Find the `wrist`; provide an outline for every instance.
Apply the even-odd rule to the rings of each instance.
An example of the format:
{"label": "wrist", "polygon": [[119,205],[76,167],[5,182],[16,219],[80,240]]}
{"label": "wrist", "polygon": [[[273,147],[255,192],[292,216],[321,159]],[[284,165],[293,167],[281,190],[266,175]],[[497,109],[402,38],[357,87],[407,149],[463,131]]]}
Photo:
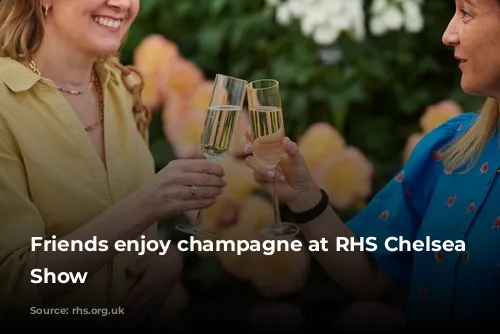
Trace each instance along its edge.
{"label": "wrist", "polygon": [[136,221],[140,224],[145,226],[149,226],[153,222],[158,220],[152,207],[150,199],[148,196],[143,196],[142,192],[140,191],[133,194],[125,200],[124,206],[127,208],[130,213],[136,217]]}
{"label": "wrist", "polygon": [[321,201],[322,197],[321,189],[315,184],[311,184],[304,189],[300,191],[299,195],[292,201],[286,204],[291,211],[296,212],[304,212],[309,210],[313,208]]}

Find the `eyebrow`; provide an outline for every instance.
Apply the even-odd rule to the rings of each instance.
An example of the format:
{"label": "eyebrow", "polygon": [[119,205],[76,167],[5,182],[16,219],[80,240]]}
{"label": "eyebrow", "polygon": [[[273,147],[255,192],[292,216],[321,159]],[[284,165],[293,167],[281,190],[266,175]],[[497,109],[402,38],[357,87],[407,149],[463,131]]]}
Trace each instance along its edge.
{"label": "eyebrow", "polygon": [[474,3],[472,0],[465,0],[465,3],[467,3],[474,7],[476,7],[475,1]]}

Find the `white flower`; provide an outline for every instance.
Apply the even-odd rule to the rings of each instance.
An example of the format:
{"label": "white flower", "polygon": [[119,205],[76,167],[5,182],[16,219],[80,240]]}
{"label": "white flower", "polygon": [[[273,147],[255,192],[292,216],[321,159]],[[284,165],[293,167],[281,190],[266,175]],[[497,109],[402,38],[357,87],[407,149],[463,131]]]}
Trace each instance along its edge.
{"label": "white flower", "polygon": [[372,13],[377,14],[378,14],[384,11],[387,6],[388,8],[388,0],[373,0],[372,6],[371,9]]}
{"label": "white flower", "polygon": [[375,17],[371,19],[370,24],[370,30],[372,34],[376,36],[380,36],[384,34],[387,30],[385,25],[383,21],[380,17]]}
{"label": "white flower", "polygon": [[405,1],[403,4],[403,8],[405,16],[405,27],[408,32],[418,32],[422,30],[424,22],[423,17],[421,14],[420,7],[418,1]]}
{"label": "white flower", "polygon": [[397,8],[393,6],[389,6],[386,11],[380,16],[384,22],[387,28],[391,30],[396,30],[402,27],[404,23],[404,16],[402,12]]}
{"label": "white flower", "polygon": [[322,25],[316,28],[313,35],[315,42],[321,45],[325,45],[332,44],[337,39],[340,34],[340,30],[336,29],[331,29],[333,28],[327,25]]}
{"label": "white flower", "polygon": [[306,4],[305,1],[297,0],[288,0],[288,2],[285,2],[285,5],[288,5],[289,9],[294,16],[299,17],[299,15],[307,8],[304,8]]}
{"label": "white flower", "polygon": [[276,19],[278,23],[282,25],[286,25],[290,24],[293,18],[292,14],[289,7],[287,6],[281,6],[277,8],[276,15]]}
{"label": "white flower", "polygon": [[372,5],[370,10],[371,14],[370,25],[370,30],[373,35],[379,36],[388,31],[404,29],[408,32],[412,33],[421,31],[423,27],[423,17],[421,11],[422,0],[373,0]]}
{"label": "white flower", "polygon": [[278,22],[283,25],[290,24],[292,19],[298,20],[303,34],[314,39],[317,44],[324,45],[333,44],[343,32],[352,32],[356,39],[360,39],[364,37],[364,23],[363,0],[289,0],[279,3],[276,12],[276,18]]}
{"label": "white flower", "polygon": [[334,44],[341,34],[345,32],[350,34],[356,40],[363,40],[365,36],[365,18],[369,19],[368,25],[371,33],[378,36],[390,31],[403,29],[410,33],[418,32],[423,28],[424,22],[421,11],[422,0],[371,0],[370,15],[366,15],[364,11],[364,0],[266,0],[266,5],[276,10],[276,21],[281,25],[286,26],[297,20],[303,34],[314,39],[317,44],[324,45]]}

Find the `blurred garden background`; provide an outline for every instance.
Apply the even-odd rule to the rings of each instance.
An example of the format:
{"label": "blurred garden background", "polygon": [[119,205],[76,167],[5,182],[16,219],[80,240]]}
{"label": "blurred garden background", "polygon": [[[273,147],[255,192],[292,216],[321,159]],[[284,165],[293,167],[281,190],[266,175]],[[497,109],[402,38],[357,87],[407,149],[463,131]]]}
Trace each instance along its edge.
{"label": "blurred garden background", "polygon": [[[442,44],[441,36],[454,13],[454,1],[392,0],[142,0],[140,13],[122,53],[123,63],[136,65],[147,79],[143,97],[153,112],[150,136],[150,144],[159,170],[173,159],[199,156],[199,141],[214,77],[220,73],[251,80],[272,77],[280,82],[286,133],[299,144],[316,179],[330,195],[331,203],[345,221],[353,216],[396,174],[419,139],[439,124],[462,112],[476,110],[482,101],[460,91],[460,72],[453,57],[453,51]],[[282,253],[269,256],[254,254],[239,256],[230,253],[216,254],[204,252],[195,254],[185,253],[186,261],[184,276],[185,289],[176,295],[176,307],[182,311],[183,327],[198,323],[202,327],[255,322],[263,316],[273,319],[281,314],[292,314],[297,323],[330,323],[334,314],[350,300],[334,282],[330,280],[308,253]],[[233,146],[233,156],[223,163],[229,185],[219,202],[206,212],[204,223],[224,238],[255,238],[259,227],[272,222],[272,208],[268,198],[257,190],[250,171],[241,158],[248,121],[243,112]],[[175,224],[190,220],[187,215],[160,223],[165,236],[176,241],[189,238],[173,229]]]}

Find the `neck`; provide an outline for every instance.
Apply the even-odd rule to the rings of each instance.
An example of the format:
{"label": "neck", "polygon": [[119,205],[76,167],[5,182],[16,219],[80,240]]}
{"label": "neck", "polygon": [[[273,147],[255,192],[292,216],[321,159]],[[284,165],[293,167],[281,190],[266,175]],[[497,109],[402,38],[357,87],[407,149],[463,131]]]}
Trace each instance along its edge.
{"label": "neck", "polygon": [[39,48],[32,58],[43,77],[50,79],[58,86],[63,88],[81,90],[87,88],[91,81],[93,66],[98,57],[86,54],[80,50],[73,48],[68,44],[64,43],[56,38],[51,38],[51,34],[48,30]]}

